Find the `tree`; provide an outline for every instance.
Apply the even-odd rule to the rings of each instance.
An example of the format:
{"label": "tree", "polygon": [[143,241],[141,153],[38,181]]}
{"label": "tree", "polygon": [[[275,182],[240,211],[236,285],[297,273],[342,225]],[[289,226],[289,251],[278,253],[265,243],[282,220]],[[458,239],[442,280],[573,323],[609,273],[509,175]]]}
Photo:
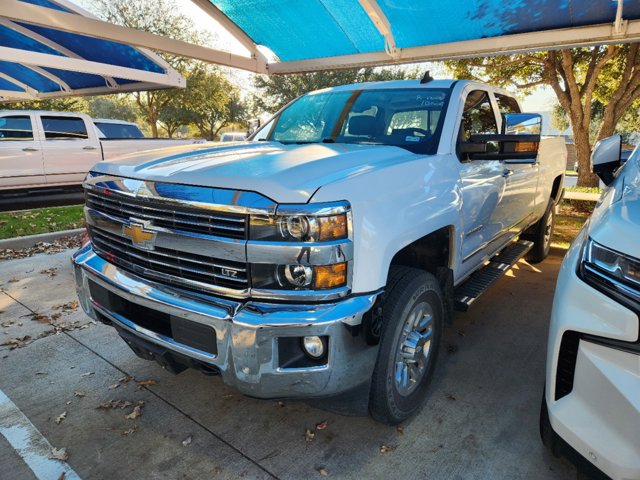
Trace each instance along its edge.
{"label": "tree", "polygon": [[56,98],[36,101],[18,102],[2,104],[2,109],[15,110],[36,110],[61,111],[82,112],[86,111],[87,105],[85,99],[80,97],[70,97],[66,98]]}
{"label": "tree", "polygon": [[109,96],[92,97],[88,97],[86,101],[87,107],[87,113],[94,118],[99,118],[118,119],[131,122],[136,121],[137,115],[137,110],[129,95],[107,95]]}
{"label": "tree", "polygon": [[185,93],[185,106],[192,114],[191,121],[197,128],[201,136],[209,140],[214,140],[221,129],[230,124],[246,121],[246,107],[240,96],[238,91],[222,74],[210,67],[202,65],[190,72],[187,78],[188,87]]}
{"label": "tree", "polygon": [[596,140],[612,135],[618,123],[632,104],[640,97],[640,44],[602,46],[497,57],[471,59],[447,62],[448,66],[458,78],[479,78],[499,85],[516,87],[526,91],[538,85],[548,85],[553,89],[561,106],[567,113],[572,128],[580,170],[578,180],[579,186],[598,186],[598,178],[590,173],[589,162],[593,141],[590,137],[594,101],[598,100],[604,107],[601,120],[597,128]]}
{"label": "tree", "polygon": [[[131,28],[141,30],[192,43],[206,44],[207,39],[202,33],[198,32],[190,18],[179,12],[179,8],[174,0],[138,0],[134,2],[127,0],[96,0],[94,7],[99,15],[106,21]],[[158,123],[163,108],[167,106],[176,95],[176,89],[134,92],[135,101],[141,111],[143,117],[148,124],[153,137],[158,137]],[[173,67],[180,72],[186,71],[192,63],[190,60],[170,54],[160,54]]]}
{"label": "tree", "polygon": [[275,112],[297,97],[310,91],[340,85],[363,82],[393,80],[417,77],[417,73],[395,67],[397,68],[373,68],[351,69],[272,76],[259,75],[255,78],[255,87],[260,90],[260,95],[255,98],[257,106],[263,110]]}

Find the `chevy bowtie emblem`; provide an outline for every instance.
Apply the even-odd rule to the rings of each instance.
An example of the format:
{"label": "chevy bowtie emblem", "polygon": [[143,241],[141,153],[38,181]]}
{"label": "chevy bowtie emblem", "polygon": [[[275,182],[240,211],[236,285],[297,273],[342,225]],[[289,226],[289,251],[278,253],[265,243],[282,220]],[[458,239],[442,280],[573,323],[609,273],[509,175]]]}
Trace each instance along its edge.
{"label": "chevy bowtie emblem", "polygon": [[131,240],[134,245],[144,249],[151,250],[155,249],[155,240],[157,233],[148,229],[151,222],[139,221],[131,219],[128,225],[123,225],[123,235]]}

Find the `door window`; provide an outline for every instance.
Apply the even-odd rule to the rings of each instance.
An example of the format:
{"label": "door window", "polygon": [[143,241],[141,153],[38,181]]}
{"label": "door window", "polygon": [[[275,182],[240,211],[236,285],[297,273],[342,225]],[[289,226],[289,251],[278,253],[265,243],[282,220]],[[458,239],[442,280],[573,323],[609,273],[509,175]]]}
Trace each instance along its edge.
{"label": "door window", "polygon": [[498,129],[497,124],[493,109],[487,91],[476,90],[469,93],[465,102],[464,109],[462,116],[461,133],[461,141],[469,141],[472,134],[498,134]]}
{"label": "door window", "polygon": [[29,116],[9,116],[0,118],[0,141],[8,141],[33,140],[33,133],[31,120]]}
{"label": "door window", "polygon": [[496,100],[500,114],[505,114],[522,113],[518,104],[515,98],[500,94],[495,94]]}
{"label": "door window", "polygon": [[72,117],[43,116],[41,117],[45,134],[45,138],[48,140],[64,140],[87,139],[88,135],[85,123],[82,118]]}

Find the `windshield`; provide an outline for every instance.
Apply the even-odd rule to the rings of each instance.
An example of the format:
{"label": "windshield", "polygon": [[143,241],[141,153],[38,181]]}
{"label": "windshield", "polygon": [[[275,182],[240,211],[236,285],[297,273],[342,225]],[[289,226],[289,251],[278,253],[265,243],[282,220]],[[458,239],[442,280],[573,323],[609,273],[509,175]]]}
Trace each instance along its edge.
{"label": "windshield", "polygon": [[136,125],[101,122],[96,122],[95,124],[104,136],[104,138],[111,139],[129,139],[144,138],[144,135]]}
{"label": "windshield", "polygon": [[436,149],[440,133],[448,90],[436,89],[415,88],[413,89],[391,89],[321,92],[308,94],[301,97],[284,110],[274,119],[275,124],[265,139],[287,144],[296,143],[342,143],[390,145],[405,148],[417,153],[433,153]]}

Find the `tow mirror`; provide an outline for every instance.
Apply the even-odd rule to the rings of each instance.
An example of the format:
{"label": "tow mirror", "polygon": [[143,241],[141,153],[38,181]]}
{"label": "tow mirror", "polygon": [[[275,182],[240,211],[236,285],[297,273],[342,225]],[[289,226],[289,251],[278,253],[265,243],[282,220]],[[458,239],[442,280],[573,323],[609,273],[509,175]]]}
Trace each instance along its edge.
{"label": "tow mirror", "polygon": [[[541,134],[542,117],[538,114],[520,113],[516,114],[503,114],[502,134],[475,134],[470,137],[471,143],[484,145],[484,152],[476,150],[472,151],[468,144],[460,144],[460,151],[468,153],[470,158],[490,160],[504,160],[510,163],[532,163],[536,161]],[[490,142],[494,142],[495,151],[490,148]]]}
{"label": "tow mirror", "polygon": [[622,143],[620,135],[617,134],[603,139],[597,142],[593,150],[591,157],[591,168],[592,172],[597,174],[604,183],[608,186],[614,179],[614,174],[621,164],[621,149]]}
{"label": "tow mirror", "polygon": [[250,119],[247,124],[247,136],[249,136],[256,132],[260,127],[261,123],[260,119]]}

